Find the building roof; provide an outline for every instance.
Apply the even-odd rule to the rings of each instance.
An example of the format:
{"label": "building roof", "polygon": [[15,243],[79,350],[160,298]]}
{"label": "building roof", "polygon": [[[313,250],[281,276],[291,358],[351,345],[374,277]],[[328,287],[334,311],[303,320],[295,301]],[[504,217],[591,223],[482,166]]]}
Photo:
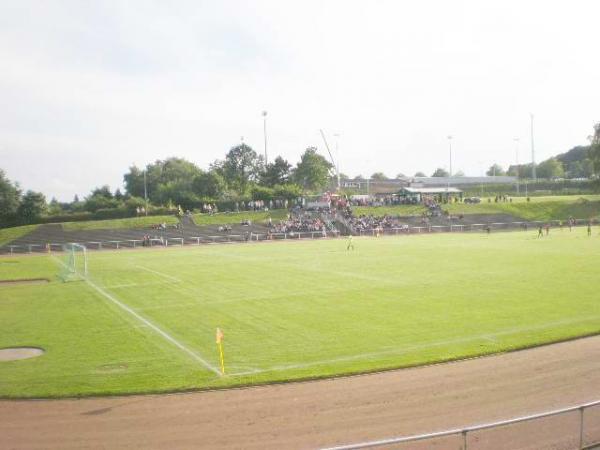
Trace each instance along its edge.
{"label": "building roof", "polygon": [[462,193],[462,191],[454,187],[426,187],[428,188],[422,187],[403,187],[400,192],[412,193],[417,194],[433,194],[456,193]]}

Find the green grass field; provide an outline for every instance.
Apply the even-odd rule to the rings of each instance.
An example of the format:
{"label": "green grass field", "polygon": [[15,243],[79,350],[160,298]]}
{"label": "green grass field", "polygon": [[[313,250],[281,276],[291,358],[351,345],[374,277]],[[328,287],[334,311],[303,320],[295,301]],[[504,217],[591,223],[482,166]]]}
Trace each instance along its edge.
{"label": "green grass field", "polygon": [[[532,197],[529,203],[524,197],[513,198],[513,202],[503,202],[495,203],[493,197],[489,203],[487,198],[483,198],[481,203],[477,204],[453,203],[449,205],[442,205],[443,209],[453,214],[509,214],[515,217],[530,220],[564,220],[571,216],[579,219],[600,218],[600,195],[586,195],[584,196],[562,196]],[[370,207],[354,207],[353,211],[355,215],[370,214],[377,216],[390,215],[399,215],[404,216],[419,215],[427,210],[421,205],[396,205],[394,206]]]}
{"label": "green grass field", "polygon": [[[571,232],[552,230],[550,236],[537,240],[535,231],[485,234],[439,234],[379,238],[355,238],[355,251],[346,251],[346,240],[303,241],[96,252],[89,252],[90,280],[65,283],[58,281],[59,256],[0,257],[0,279],[47,277],[53,281],[45,285],[0,285],[0,348],[15,346],[43,347],[47,353],[38,358],[0,363],[0,397],[50,397],[172,391],[211,388],[329,376],[431,363],[504,351],[600,332],[600,298],[598,270],[600,263],[600,235],[597,227],[589,239],[582,227]],[[219,358],[215,342],[215,327],[223,328],[227,376],[218,375]]]}

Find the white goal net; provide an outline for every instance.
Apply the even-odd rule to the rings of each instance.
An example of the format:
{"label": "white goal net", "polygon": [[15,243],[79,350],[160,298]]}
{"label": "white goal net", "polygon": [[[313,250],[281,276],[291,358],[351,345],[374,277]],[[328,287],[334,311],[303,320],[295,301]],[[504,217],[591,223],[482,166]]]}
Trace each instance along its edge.
{"label": "white goal net", "polygon": [[88,276],[88,269],[87,250],[84,245],[75,243],[71,243],[63,245],[62,266],[63,266],[60,277],[64,282],[84,279]]}

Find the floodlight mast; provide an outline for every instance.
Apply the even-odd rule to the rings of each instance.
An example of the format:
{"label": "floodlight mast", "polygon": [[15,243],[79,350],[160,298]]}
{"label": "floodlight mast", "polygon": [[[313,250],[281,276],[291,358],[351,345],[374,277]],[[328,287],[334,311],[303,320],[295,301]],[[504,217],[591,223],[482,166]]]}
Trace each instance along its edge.
{"label": "floodlight mast", "polygon": [[331,161],[333,165],[336,170],[337,182],[337,189],[339,192],[341,188],[340,177],[339,166],[340,165],[335,162],[328,144],[324,133],[322,129],[319,130],[327,150]]}

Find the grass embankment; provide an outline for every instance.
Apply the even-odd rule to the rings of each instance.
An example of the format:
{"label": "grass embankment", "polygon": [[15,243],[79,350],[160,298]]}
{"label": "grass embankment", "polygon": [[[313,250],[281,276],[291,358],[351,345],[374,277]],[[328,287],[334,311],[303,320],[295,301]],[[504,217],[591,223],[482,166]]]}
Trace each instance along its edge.
{"label": "grass embankment", "polygon": [[[571,216],[579,219],[600,218],[600,196],[584,196],[534,197],[528,202],[522,197],[513,198],[513,202],[501,202],[495,203],[493,198],[490,203],[485,197],[480,204],[453,203],[449,205],[442,205],[443,209],[453,214],[508,214],[518,218],[529,220],[539,220],[566,219]],[[427,210],[421,205],[397,205],[393,206],[371,207],[353,207],[354,215],[371,214],[378,216],[386,215],[398,215],[403,216],[420,215]]]}
{"label": "grass embankment", "polygon": [[36,229],[40,225],[25,225],[23,226],[14,227],[8,228],[0,229],[0,246],[4,245],[29,233]]}
{"label": "grass embankment", "polygon": [[163,216],[147,216],[127,218],[92,221],[68,222],[62,224],[63,228],[68,231],[106,229],[120,229],[143,228],[147,228],[164,222],[169,225],[177,224],[179,222],[176,216],[170,215]]}
{"label": "grass embankment", "polygon": [[288,212],[286,209],[275,209],[277,210],[265,211],[251,211],[231,212],[217,213],[212,215],[206,214],[194,214],[194,220],[197,225],[217,225],[234,224],[239,223],[243,220],[250,220],[256,223],[264,223],[270,216],[274,222],[280,220],[287,218]]}
{"label": "grass embankment", "polygon": [[[486,234],[433,234],[383,238],[355,238],[355,250],[347,252],[345,240],[275,242],[269,245],[249,244],[88,253],[91,282],[55,282],[58,265],[50,256],[0,258],[0,278],[51,278],[47,285],[0,286],[0,347],[31,346],[46,349],[44,356],[20,361],[0,362],[0,397],[49,397],[154,392],[234,386],[321,377],[417,365],[506,351],[600,332],[600,297],[597,268],[600,264],[600,237],[596,226],[590,239],[583,227],[568,231],[553,230],[548,237],[536,239],[536,231]],[[223,328],[226,376],[219,376],[219,355],[214,341],[216,327]],[[190,354],[114,303],[116,299],[194,353]]]}

